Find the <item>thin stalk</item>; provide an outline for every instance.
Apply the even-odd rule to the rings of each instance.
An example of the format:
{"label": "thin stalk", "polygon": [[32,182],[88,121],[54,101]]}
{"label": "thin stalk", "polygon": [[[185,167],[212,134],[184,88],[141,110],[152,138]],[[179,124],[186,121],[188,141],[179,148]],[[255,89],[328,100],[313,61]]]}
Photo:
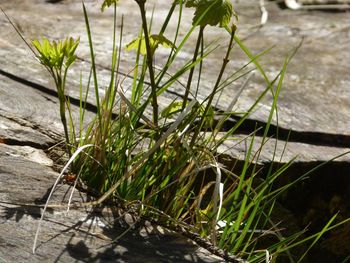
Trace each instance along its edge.
{"label": "thin stalk", "polygon": [[193,147],[194,144],[198,136],[200,131],[201,131],[205,121],[205,118],[211,106],[214,96],[216,93],[218,88],[219,88],[222,77],[227,65],[229,62],[229,58],[234,42],[235,31],[235,27],[234,27],[231,33],[231,35],[229,43],[226,54],[223,60],[223,63],[220,70],[217,80],[215,84],[212,92],[209,96],[209,100],[208,101],[202,117],[201,119],[201,123],[196,131],[196,132],[192,138],[190,145]]}
{"label": "thin stalk", "polygon": [[[172,57],[175,51],[172,49],[165,64],[163,68],[157,76],[157,86],[159,86],[163,78],[167,73],[170,66],[171,65]],[[180,25],[181,27],[182,16],[183,2],[184,1],[180,0],[179,5],[179,15],[177,20],[177,24],[175,32],[175,36],[173,42],[175,45],[179,35]],[[175,0],[162,27],[162,28],[159,33],[159,35],[163,35],[169,21],[172,16],[174,9],[177,4],[177,0]]]}
{"label": "thin stalk", "polygon": [[84,4],[83,3],[83,8],[85,21],[87,33],[89,44],[91,60],[92,70],[92,74],[94,82],[95,93],[96,99],[97,115],[98,117],[100,130],[102,127],[102,120],[101,111],[100,100],[98,90],[98,86],[97,73],[96,69],[95,58],[92,40],[92,36],[87,12]]}
{"label": "thin stalk", "polygon": [[[195,95],[196,100],[198,95],[200,84],[202,73],[203,64],[203,60],[201,60],[199,64],[198,77],[196,90]],[[204,55],[204,38],[202,35],[201,44],[201,48],[200,57],[202,58]]]}
{"label": "thin stalk", "polygon": [[[188,100],[188,98],[190,91],[193,75],[195,67],[192,67],[190,70],[187,82],[186,89],[183,99],[182,111],[185,108]],[[195,63],[197,59],[199,48],[202,41],[203,35],[204,30],[205,26],[200,26],[200,30],[199,31],[196,45],[192,60],[192,63]]]}
{"label": "thin stalk", "polygon": [[65,97],[63,84],[62,80],[60,76],[57,76],[57,86],[58,92],[57,92],[59,100],[59,108],[61,121],[63,125],[66,143],[66,147],[68,152],[69,157],[71,157],[71,151],[69,135],[67,126],[67,122],[65,112]]}
{"label": "thin stalk", "polygon": [[159,34],[162,35],[163,35],[167,27],[172,16],[177,4],[177,0],[174,0],[170,8],[166,18],[163,24]]}
{"label": "thin stalk", "polygon": [[151,89],[152,104],[153,112],[153,123],[157,128],[158,126],[158,112],[157,91],[157,86],[155,81],[155,77],[153,65],[153,52],[151,49],[149,37],[149,33],[147,25],[146,15],[145,4],[146,0],[136,0],[136,1],[139,6],[141,16],[142,20],[142,24],[144,35],[147,54],[147,64],[150,77]]}
{"label": "thin stalk", "polygon": [[116,81],[117,75],[116,66],[118,58],[118,54],[117,50],[118,50],[116,43],[116,30],[117,24],[116,26],[117,21],[116,12],[116,3],[114,3],[114,8],[113,27],[113,48],[111,66],[111,78],[109,87],[110,93],[108,94],[112,97],[107,98],[109,103],[110,111],[112,111],[116,95]]}
{"label": "thin stalk", "polygon": [[[196,21],[193,21],[192,26],[182,40],[175,50],[175,52],[170,55],[164,68],[158,78],[158,83],[160,83],[165,74],[172,64],[176,58],[177,56],[183,48],[183,47],[187,42],[189,38],[192,34],[193,32],[200,23],[210,9],[215,5],[216,1],[212,1],[214,2],[204,11]],[[173,42],[175,45],[177,39],[181,23],[183,6],[185,4],[185,0],[179,0],[178,3],[180,7],[179,10],[179,14],[177,26],[176,31],[175,38]],[[162,34],[162,31],[159,33]]]}
{"label": "thin stalk", "polygon": [[[141,84],[145,83],[144,79],[145,75],[145,67],[147,67],[147,65],[145,65],[145,60],[144,58],[141,65],[140,60],[141,52],[140,54],[141,44],[141,40],[143,35],[141,30],[139,34],[139,39],[138,48],[136,54],[135,63],[134,61],[133,79],[131,95],[131,102],[138,107],[140,102],[141,97],[143,93],[143,85]],[[140,78],[139,76],[139,67],[141,68]]]}
{"label": "thin stalk", "polygon": [[[122,15],[121,22],[120,30],[119,41],[118,55],[119,54],[117,61],[116,70],[115,83],[115,87],[118,87],[119,80],[119,76],[120,70],[119,72],[121,57],[121,52],[123,39],[124,19],[124,15]],[[116,30],[116,24],[115,26],[115,32]],[[116,13],[116,10],[115,11]]]}
{"label": "thin stalk", "polygon": [[68,67],[65,67],[63,77],[62,89],[63,91],[63,96],[66,106],[66,108],[68,112],[70,129],[70,134],[71,138],[69,142],[66,143],[68,143],[69,151],[69,157],[71,157],[72,152],[72,148],[76,143],[76,135],[75,126],[73,120],[72,111],[70,105],[70,101],[68,95],[66,98],[65,94],[65,90],[66,82],[68,71]]}

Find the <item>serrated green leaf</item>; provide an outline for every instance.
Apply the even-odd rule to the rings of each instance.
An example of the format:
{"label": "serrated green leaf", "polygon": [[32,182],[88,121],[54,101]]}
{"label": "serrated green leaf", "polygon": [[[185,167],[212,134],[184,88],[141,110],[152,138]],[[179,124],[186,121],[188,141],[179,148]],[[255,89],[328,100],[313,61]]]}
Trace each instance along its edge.
{"label": "serrated green leaf", "polygon": [[[152,54],[153,55],[155,51],[158,47],[160,45],[164,47],[165,48],[175,48],[176,50],[176,46],[168,39],[162,35],[151,35],[149,38],[150,46]],[[143,55],[147,55],[146,42],[144,37],[138,37],[126,45],[126,50],[129,51],[134,50],[138,50],[140,47],[140,53]]]}
{"label": "serrated green leaf", "polygon": [[36,50],[42,55],[43,53],[43,48],[40,42],[36,39],[32,41],[32,43]]}
{"label": "serrated green leaf", "polygon": [[73,56],[80,42],[80,38],[79,38],[75,41],[72,37],[68,39],[66,39],[64,46],[65,51],[64,51],[66,56],[68,57]]}
{"label": "serrated green leaf", "polygon": [[193,25],[198,21],[200,26],[204,26],[208,25],[213,26],[219,25],[221,27],[225,27],[230,23],[232,16],[236,16],[233,9],[232,3],[228,0],[187,0],[186,3],[186,7],[192,7],[196,9],[193,19]]}
{"label": "serrated green leaf", "polygon": [[165,48],[176,48],[174,44],[168,39],[162,35],[151,35],[150,39],[153,41],[153,45],[157,48],[159,44],[163,46]]}
{"label": "serrated green leaf", "polygon": [[144,55],[146,55],[147,52],[145,42],[144,37],[138,37],[130,42],[130,43],[126,45],[126,49],[127,51],[138,50],[140,45],[140,53]]}

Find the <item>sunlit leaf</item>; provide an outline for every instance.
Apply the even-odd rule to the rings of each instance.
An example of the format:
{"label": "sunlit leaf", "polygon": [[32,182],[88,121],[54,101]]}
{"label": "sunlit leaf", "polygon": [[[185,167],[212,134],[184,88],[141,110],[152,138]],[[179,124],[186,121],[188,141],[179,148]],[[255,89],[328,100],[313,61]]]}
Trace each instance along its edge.
{"label": "sunlit leaf", "polygon": [[59,42],[54,41],[50,42],[47,38],[43,37],[41,41],[37,40],[33,40],[32,43],[35,48],[38,52],[37,57],[42,64],[52,69],[60,70],[64,65],[67,69],[76,59],[76,55],[74,54],[78,45],[80,41],[79,38],[76,41],[72,38],[67,38],[63,41],[57,41]]}
{"label": "sunlit leaf", "polygon": [[186,3],[186,7],[192,7],[196,9],[193,19],[193,24],[199,21],[199,25],[202,26],[210,25],[213,26],[219,25],[221,27],[225,27],[230,23],[232,16],[236,16],[233,9],[232,3],[228,0],[187,0]]}
{"label": "sunlit leaf", "polygon": [[147,53],[146,49],[145,40],[144,42],[144,37],[138,37],[130,42],[130,43],[126,45],[126,49],[127,51],[138,50],[140,45],[140,53],[144,55]]}
{"label": "sunlit leaf", "polygon": [[176,48],[174,44],[168,39],[162,35],[151,35],[150,40],[151,38],[151,43],[153,40],[153,43],[151,45],[153,44],[157,48],[159,44],[163,46],[165,48]]}
{"label": "sunlit leaf", "polygon": [[[174,44],[172,42],[162,35],[151,35],[149,38],[150,46],[152,54],[153,55],[155,51],[158,47],[160,45],[164,47],[165,48],[176,48]],[[127,43],[126,50],[129,51],[134,50],[138,50],[140,47],[140,53],[143,55],[147,55],[146,42],[144,37],[137,37],[139,38],[135,39],[128,44]]]}

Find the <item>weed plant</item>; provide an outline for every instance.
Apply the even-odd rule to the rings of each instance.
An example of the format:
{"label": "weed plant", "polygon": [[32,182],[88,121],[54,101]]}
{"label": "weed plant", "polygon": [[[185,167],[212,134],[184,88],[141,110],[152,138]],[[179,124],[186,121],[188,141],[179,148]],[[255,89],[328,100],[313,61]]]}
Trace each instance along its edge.
{"label": "weed plant", "polygon": [[[71,165],[70,171],[76,174],[86,185],[99,193],[100,197],[96,203],[109,199],[113,199],[133,207],[139,214],[168,226],[179,226],[186,231],[197,234],[223,250],[253,262],[272,262],[284,255],[291,262],[297,261],[288,249],[308,240],[315,240],[332,227],[328,224],[321,233],[302,240],[303,231],[287,237],[270,218],[279,195],[297,182],[278,188],[273,188],[274,181],[287,170],[292,161],[275,170],[271,168],[263,180],[257,178],[258,170],[253,160],[258,160],[260,152],[253,153],[254,134],[252,134],[242,170],[237,175],[220,163],[219,146],[235,136],[237,130],[267,94],[272,95],[272,104],[261,146],[266,142],[271,121],[277,110],[277,101],[290,57],[286,58],[283,67],[273,81],[268,78],[258,61],[266,52],[254,56],[236,35],[235,14],[231,2],[226,0],[175,0],[170,6],[159,32],[152,32],[151,21],[147,19],[146,0],[135,0],[135,6],[139,8],[142,25],[139,36],[125,47],[136,54],[132,72],[133,80],[131,86],[126,87],[119,69],[123,32],[117,33],[117,0],[105,0],[102,5],[102,11],[106,8],[114,8],[114,24],[110,82],[102,99],[99,95],[98,75],[88,13],[84,4],[83,7],[91,58],[91,71],[85,95],[81,84],[80,120],[77,125],[72,118],[72,109],[65,93],[65,84],[69,68],[76,59],[75,53],[80,39],[67,38],[63,41],[36,40],[32,42],[37,57],[49,72],[57,88],[60,105],[60,115],[64,129],[66,146]],[[237,89],[237,94],[225,112],[219,112],[212,106],[214,97],[238,79],[249,76],[248,64],[254,65],[265,81],[266,87],[256,99],[255,103],[244,113],[233,113],[234,105],[245,86]],[[209,26],[228,32],[226,51],[218,70],[218,75],[210,93],[203,102],[198,100],[203,67],[214,67],[205,63],[216,47],[205,44],[204,37]],[[226,71],[234,44],[244,51],[250,62],[227,77]],[[179,82],[184,86],[183,95],[162,109],[159,105],[159,99],[167,90]],[[174,71],[174,62],[181,59],[179,55],[189,42],[190,37],[196,34],[197,40],[192,59]],[[89,95],[91,85],[93,90],[97,109],[95,118],[85,126],[85,102]],[[192,27],[181,38],[179,33],[182,29],[182,13],[185,8],[192,8],[194,12]],[[166,63],[157,71],[155,63],[159,45],[168,48]],[[166,38],[169,21],[175,16],[178,21],[175,37],[171,39]],[[241,117],[229,131],[221,133],[224,122],[233,114]],[[131,95],[127,96],[125,90],[131,90]],[[264,243],[267,236],[270,241]]]}

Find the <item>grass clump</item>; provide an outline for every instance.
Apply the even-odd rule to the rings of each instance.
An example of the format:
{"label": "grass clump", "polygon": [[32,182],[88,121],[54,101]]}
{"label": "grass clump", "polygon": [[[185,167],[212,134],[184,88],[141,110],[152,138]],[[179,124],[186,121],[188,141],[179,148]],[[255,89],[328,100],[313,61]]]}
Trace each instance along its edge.
{"label": "grass clump", "polygon": [[[229,0],[176,0],[171,4],[159,32],[152,32],[151,21],[147,19],[146,0],[135,0],[142,23],[139,36],[127,45],[126,49],[136,53],[132,72],[133,82],[128,87],[119,73],[119,67],[123,33],[121,28],[118,43],[117,20],[117,0],[105,0],[101,9],[114,8],[114,24],[110,78],[104,97],[100,99],[98,75],[88,13],[83,4],[83,9],[90,49],[91,71],[86,92],[80,86],[80,118],[78,122],[74,121],[69,100],[65,93],[65,86],[69,67],[74,63],[79,39],[68,38],[63,41],[36,40],[32,42],[37,57],[49,72],[55,83],[59,98],[61,119],[64,129],[67,152],[70,158],[71,172],[76,174],[85,184],[99,193],[98,203],[110,198],[132,206],[139,214],[169,226],[179,226],[189,232],[195,233],[219,248],[252,262],[272,261],[282,255],[292,262],[297,261],[288,249],[312,238],[316,240],[332,226],[328,225],[319,234],[304,240],[302,238],[303,231],[286,237],[270,218],[278,197],[295,183],[275,189],[272,184],[288,169],[292,161],[275,170],[271,168],[263,180],[257,177],[258,169],[253,159],[257,160],[260,152],[254,154],[253,149],[255,134],[252,134],[242,169],[238,175],[221,164],[218,149],[227,140],[234,138],[237,130],[256,108],[260,101],[269,93],[273,99],[261,146],[268,140],[267,135],[273,117],[277,110],[277,101],[290,57],[286,58],[284,65],[275,79],[269,80],[258,60],[265,52],[254,57],[236,34],[235,13]],[[242,113],[233,112],[234,105],[245,86],[239,89],[226,111],[220,112],[212,106],[213,102],[223,90],[240,78],[247,78],[251,73],[247,64],[252,64],[265,80],[266,87],[247,111]],[[203,68],[214,66],[206,64],[206,59],[217,48],[214,44],[206,45],[204,38],[209,25],[227,32],[225,53],[209,95],[201,102],[198,97]],[[233,73],[228,73],[227,69],[235,43],[247,54],[250,62]],[[181,60],[180,55],[194,33],[197,39],[192,58],[179,68],[174,69],[174,62]],[[85,103],[92,84],[97,111],[95,118],[85,126]],[[160,104],[161,97],[178,82],[183,86],[183,94],[165,106]],[[194,8],[192,27],[180,38],[182,15],[185,8]],[[162,68],[157,68],[155,62],[159,45],[169,49]],[[236,124],[225,133],[220,133],[225,122],[232,114],[240,117]],[[173,39],[166,38],[169,22],[174,16],[179,21]],[[266,243],[266,236],[271,237]]]}

